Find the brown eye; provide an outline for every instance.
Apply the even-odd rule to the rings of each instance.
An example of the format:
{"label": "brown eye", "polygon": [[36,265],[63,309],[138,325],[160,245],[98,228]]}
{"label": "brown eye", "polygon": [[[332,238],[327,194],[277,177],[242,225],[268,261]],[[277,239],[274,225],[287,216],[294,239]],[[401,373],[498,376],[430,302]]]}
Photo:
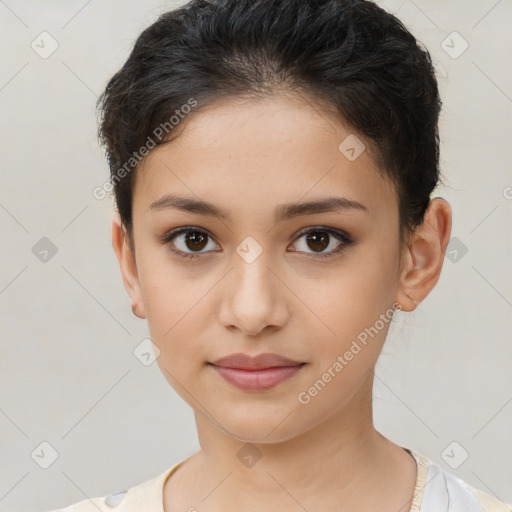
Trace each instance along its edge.
{"label": "brown eye", "polygon": [[[318,257],[328,257],[333,256],[347,248],[353,241],[350,237],[342,232],[328,228],[316,227],[318,228],[309,229],[301,234],[298,238],[299,242],[302,238],[304,242],[299,244],[299,249],[295,249],[294,252],[304,252],[308,254],[312,254]],[[331,250],[325,250],[331,246]],[[309,251],[304,249],[310,249]]]}
{"label": "brown eye", "polygon": [[323,232],[311,232],[307,234],[306,240],[308,245],[316,252],[322,251],[329,245],[330,237],[327,233]]}
{"label": "brown eye", "polygon": [[171,251],[185,258],[193,258],[208,251],[202,251],[207,247],[211,237],[206,231],[196,228],[187,227],[178,229],[167,234],[162,241],[162,243],[168,246]]}
{"label": "brown eye", "polygon": [[207,236],[201,232],[195,231],[190,232],[186,233],[184,242],[187,247],[193,251],[202,250],[207,244]]}

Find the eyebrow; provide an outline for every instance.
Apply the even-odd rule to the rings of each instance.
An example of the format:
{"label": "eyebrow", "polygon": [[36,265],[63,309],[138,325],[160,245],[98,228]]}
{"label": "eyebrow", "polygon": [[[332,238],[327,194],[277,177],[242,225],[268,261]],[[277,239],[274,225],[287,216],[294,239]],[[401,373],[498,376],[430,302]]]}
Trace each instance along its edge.
{"label": "eyebrow", "polygon": [[[276,223],[300,216],[340,211],[347,210],[359,210],[368,212],[367,207],[356,201],[342,197],[329,197],[313,201],[300,203],[289,203],[278,205],[275,210],[274,215]],[[167,194],[150,204],[148,211],[158,211],[171,208],[195,214],[210,216],[229,221],[231,221],[231,215],[229,211],[202,200],[178,196],[170,194]]]}

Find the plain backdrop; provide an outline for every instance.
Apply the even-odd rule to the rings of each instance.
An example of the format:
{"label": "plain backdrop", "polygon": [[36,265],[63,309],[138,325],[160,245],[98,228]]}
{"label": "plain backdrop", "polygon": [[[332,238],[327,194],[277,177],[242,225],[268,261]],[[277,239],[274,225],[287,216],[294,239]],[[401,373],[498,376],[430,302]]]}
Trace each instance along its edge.
{"label": "plain backdrop", "polygon": [[[0,280],[0,511],[43,511],[121,490],[154,477],[199,449],[192,411],[166,382],[156,362],[147,366],[133,353],[148,335],[147,324],[133,316],[110,242],[111,199],[96,200],[91,191],[108,179],[108,166],[96,139],[95,100],[111,76],[126,60],[136,37],[163,12],[181,4],[165,1],[89,0],[57,1],[0,0],[0,49],[1,166],[0,213],[2,249]],[[430,52],[436,66],[443,102],[441,121],[441,163],[446,185],[436,193],[451,202],[454,217],[452,235],[439,284],[414,313],[401,313],[392,328],[376,370],[374,394],[376,428],[396,443],[417,450],[465,481],[505,501],[512,501],[511,187],[511,38],[512,4],[510,0],[464,1],[390,0],[380,4],[397,15]]]}

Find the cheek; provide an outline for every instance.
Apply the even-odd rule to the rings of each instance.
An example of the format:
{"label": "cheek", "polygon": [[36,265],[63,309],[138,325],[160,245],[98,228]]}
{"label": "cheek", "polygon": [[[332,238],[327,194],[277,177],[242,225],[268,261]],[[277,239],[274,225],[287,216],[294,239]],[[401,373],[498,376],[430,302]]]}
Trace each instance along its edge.
{"label": "cheek", "polygon": [[310,326],[315,328],[315,345],[324,347],[319,352],[323,358],[332,358],[349,350],[353,341],[357,339],[362,347],[367,342],[365,351],[370,359],[376,358],[385,339],[390,322],[397,283],[398,253],[392,245],[384,246],[376,243],[372,246],[361,247],[353,258],[347,259],[322,279],[316,281],[314,288],[309,281],[302,281],[302,289],[298,291],[298,296],[307,297],[306,303],[309,309],[308,316],[313,315],[317,317],[308,322]]}
{"label": "cheek", "polygon": [[393,315],[392,305],[393,301],[389,279],[378,265],[366,266],[361,262],[361,272],[340,272],[337,277],[327,280],[321,292],[309,293],[308,303],[313,311],[318,312],[319,319],[310,319],[302,330],[306,334],[303,341],[310,345],[312,358],[310,371],[301,383],[301,394],[297,394],[297,400],[308,407],[314,417],[323,418],[328,410],[332,411],[345,406],[370,375],[381,352]]}
{"label": "cheek", "polygon": [[[204,282],[194,277],[188,272],[178,265],[170,264],[168,258],[163,251],[158,249],[139,253],[138,265],[139,281],[148,324],[152,340],[162,351],[173,344],[177,347],[189,347],[196,334],[190,330],[196,326],[202,323],[194,320],[194,316],[201,309],[198,300],[208,292]],[[181,343],[183,339],[187,343]]]}
{"label": "cheek", "polygon": [[202,384],[196,377],[200,373],[207,360],[207,344],[212,342],[211,331],[215,328],[217,305],[213,298],[223,273],[222,269],[211,268],[206,265],[176,262],[163,250],[152,247],[141,253],[138,261],[139,279],[151,340],[159,350],[157,362],[167,380],[182,397],[186,401],[191,400],[186,391],[182,395],[181,385],[186,385],[186,389],[192,389]]}

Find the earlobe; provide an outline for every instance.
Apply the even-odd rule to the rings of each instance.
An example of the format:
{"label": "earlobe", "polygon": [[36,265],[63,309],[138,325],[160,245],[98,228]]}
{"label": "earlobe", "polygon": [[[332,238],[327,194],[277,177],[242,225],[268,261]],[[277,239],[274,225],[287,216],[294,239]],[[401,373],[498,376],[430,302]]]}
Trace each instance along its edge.
{"label": "earlobe", "polygon": [[444,257],[451,233],[452,218],[450,204],[442,198],[434,198],[430,202],[421,225],[417,227],[411,240],[403,255],[403,262],[398,291],[396,299],[402,306],[403,311],[413,311],[417,306],[430,292],[438,281],[442,268]]}
{"label": "earlobe", "polygon": [[119,213],[116,212],[112,219],[112,245],[120,267],[124,285],[129,295],[133,314],[142,319],[146,318],[144,306],[139,282],[138,273],[135,257],[126,228],[122,223]]}

